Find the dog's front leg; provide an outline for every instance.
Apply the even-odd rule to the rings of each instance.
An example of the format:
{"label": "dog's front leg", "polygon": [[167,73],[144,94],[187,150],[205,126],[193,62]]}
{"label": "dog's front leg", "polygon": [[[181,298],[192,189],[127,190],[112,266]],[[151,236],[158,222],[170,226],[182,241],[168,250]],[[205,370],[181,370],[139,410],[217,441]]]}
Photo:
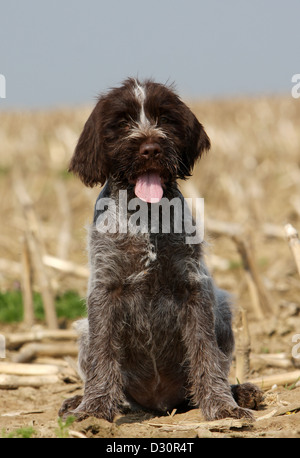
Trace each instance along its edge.
{"label": "dog's front leg", "polygon": [[122,309],[118,300],[115,299],[114,291],[109,291],[103,287],[97,287],[90,294],[88,300],[89,342],[85,363],[86,373],[84,392],[82,401],[74,411],[69,413],[80,419],[90,416],[101,418],[111,421],[118,412],[118,408],[124,400],[122,375],[120,365],[120,356],[121,346],[119,329],[118,325],[123,322],[118,315]]}
{"label": "dog's front leg", "polygon": [[245,417],[252,418],[252,414],[250,410],[239,407],[233,398],[228,380],[227,381],[229,364],[228,357],[218,348],[214,326],[214,296],[213,291],[202,283],[194,288],[189,300],[185,307],[184,318],[184,329],[183,338],[186,350],[186,362],[188,369],[189,391],[192,404],[201,409],[206,419],[211,420],[229,417],[238,418]]}

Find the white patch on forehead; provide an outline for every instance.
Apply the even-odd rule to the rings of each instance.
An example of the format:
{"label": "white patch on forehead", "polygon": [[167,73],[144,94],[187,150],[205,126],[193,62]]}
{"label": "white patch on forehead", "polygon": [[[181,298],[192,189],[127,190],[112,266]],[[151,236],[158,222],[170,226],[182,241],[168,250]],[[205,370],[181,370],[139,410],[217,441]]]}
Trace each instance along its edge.
{"label": "white patch on forehead", "polygon": [[145,136],[153,137],[166,138],[166,133],[162,129],[157,126],[156,122],[150,122],[145,113],[144,107],[145,101],[147,96],[145,87],[141,85],[135,80],[135,85],[133,91],[134,96],[140,105],[139,119],[137,120],[135,124],[132,128],[127,138],[135,138],[139,139]]}
{"label": "white patch on forehead", "polygon": [[139,102],[143,105],[146,98],[146,93],[144,88],[140,85],[139,85],[136,80],[136,85],[134,89],[135,96]]}
{"label": "white patch on forehead", "polygon": [[144,104],[146,99],[146,92],[144,87],[140,85],[139,85],[136,80],[136,85],[134,89],[134,93],[136,98],[139,102],[141,106],[139,121],[139,123],[141,127],[147,127],[151,124],[145,114],[144,108]]}

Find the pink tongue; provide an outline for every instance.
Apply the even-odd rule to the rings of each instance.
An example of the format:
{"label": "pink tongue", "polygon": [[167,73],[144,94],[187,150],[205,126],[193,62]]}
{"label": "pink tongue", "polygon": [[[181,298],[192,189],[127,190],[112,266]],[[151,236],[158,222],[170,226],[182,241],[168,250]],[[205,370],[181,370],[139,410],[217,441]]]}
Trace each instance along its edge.
{"label": "pink tongue", "polygon": [[155,203],[160,201],[163,195],[163,191],[161,183],[161,179],[159,175],[155,173],[146,173],[138,178],[135,187],[135,193],[137,197],[146,202],[151,203]]}

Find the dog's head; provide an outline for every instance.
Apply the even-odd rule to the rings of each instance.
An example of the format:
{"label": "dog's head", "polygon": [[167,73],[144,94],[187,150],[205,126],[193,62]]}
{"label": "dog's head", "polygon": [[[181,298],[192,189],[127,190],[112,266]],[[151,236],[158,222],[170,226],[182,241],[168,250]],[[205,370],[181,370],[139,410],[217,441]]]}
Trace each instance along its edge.
{"label": "dog's head", "polygon": [[154,200],[160,192],[161,187],[179,178],[183,179],[190,176],[195,162],[202,154],[206,150],[210,149],[210,141],[202,126],[191,111],[180,99],[171,88],[148,80],[143,83],[131,78],[124,82],[121,87],[113,89],[105,95],[101,96],[93,111],[87,121],[82,132],[70,164],[69,170],[77,174],[88,187],[103,183],[109,178],[114,178],[126,187],[130,185],[135,186],[136,195],[147,200],[147,196]]}

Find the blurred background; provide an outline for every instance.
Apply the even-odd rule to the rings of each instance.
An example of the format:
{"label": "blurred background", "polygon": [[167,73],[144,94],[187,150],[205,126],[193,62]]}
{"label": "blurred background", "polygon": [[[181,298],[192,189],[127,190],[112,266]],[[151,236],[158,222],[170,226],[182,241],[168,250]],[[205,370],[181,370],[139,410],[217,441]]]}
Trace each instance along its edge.
{"label": "blurred background", "polygon": [[[12,0],[1,3],[0,54],[1,93],[0,105],[0,322],[3,329],[10,322],[30,325],[45,319],[42,305],[54,303],[60,328],[68,325],[68,320],[84,314],[84,299],[88,274],[85,226],[92,220],[93,206],[100,189],[86,189],[77,178],[67,173],[68,163],[81,130],[100,93],[118,84],[128,76],[150,77],[161,83],[175,83],[178,92],[204,125],[212,143],[212,150],[196,167],[193,178],[181,187],[186,196],[197,195],[205,198],[205,227],[208,244],[207,260],[219,285],[229,290],[248,313],[250,324],[260,337],[252,341],[256,351],[291,351],[291,335],[300,332],[299,273],[284,232],[287,222],[300,230],[300,101],[292,77],[300,73],[299,49],[300,35],[300,4],[298,0],[226,0],[153,0],[149,1],[137,0],[52,0]],[[30,304],[34,305],[34,318],[30,314]],[[28,310],[24,318],[24,302]]]}
{"label": "blurred background", "polygon": [[254,0],[250,3],[245,0],[210,1],[198,0],[126,0],[86,0],[39,1],[35,0],[10,0],[1,3],[0,57],[0,73],[6,77],[7,89],[6,99],[1,101],[0,109],[23,109],[57,107],[93,103],[98,93],[117,84],[128,76],[152,77],[163,83],[175,81],[179,92],[185,97],[210,98],[229,97],[243,95],[263,95],[290,94],[292,74],[299,73],[299,60],[297,51],[299,42],[299,18],[300,6],[298,0]]}

